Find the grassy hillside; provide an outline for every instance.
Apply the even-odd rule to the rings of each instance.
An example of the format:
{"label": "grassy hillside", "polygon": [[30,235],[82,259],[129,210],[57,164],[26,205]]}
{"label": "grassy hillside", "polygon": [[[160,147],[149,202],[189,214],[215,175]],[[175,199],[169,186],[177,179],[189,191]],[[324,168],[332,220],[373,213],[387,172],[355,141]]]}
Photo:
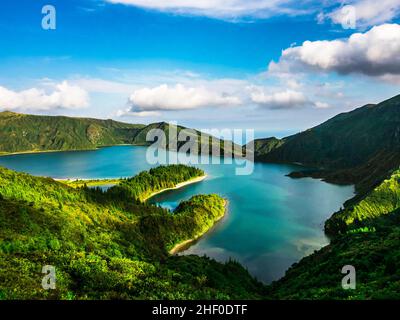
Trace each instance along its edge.
{"label": "grassy hillside", "polygon": [[[268,138],[258,139],[254,140],[254,147],[253,152],[256,157],[260,157],[260,155],[264,155],[281,146],[284,142],[284,140],[278,139],[274,137],[272,137]],[[251,150],[250,146],[248,144],[247,148]]]}
{"label": "grassy hillside", "polygon": [[[200,131],[163,122],[151,124],[141,129],[132,142],[135,144],[145,144],[147,133],[153,129],[158,129],[164,132],[166,136],[165,147],[170,150],[176,151],[181,149],[184,144],[189,141],[194,142],[197,146],[197,148],[193,147],[193,151],[203,155],[214,154],[224,157],[225,151],[240,156],[242,155],[242,147],[234,143],[230,140],[224,140]],[[173,133],[169,131],[173,129]]]}
{"label": "grassy hillside", "polygon": [[6,153],[11,152],[36,151],[59,150],[72,150],[93,149],[100,146],[130,143],[144,125],[135,125],[122,123],[111,120],[99,120],[95,119],[79,118],[26,115],[9,112],[0,112],[0,152]]}
{"label": "grassy hillside", "polygon": [[[175,212],[138,202],[131,198],[115,200],[102,191],[83,188],[73,188],[48,178],[40,178],[0,168],[0,299],[133,299],[256,298],[261,296],[264,287],[252,278],[239,264],[232,262],[221,264],[207,258],[170,256],[167,251],[178,242],[192,238],[212,225],[224,213],[224,200],[216,195],[206,195],[196,196],[180,205]],[[41,270],[44,265],[56,266],[57,281],[55,290],[43,290],[41,286],[42,277]]]}
{"label": "grassy hillside", "polygon": [[400,165],[400,95],[375,105],[367,105],[347,113],[340,114],[320,125],[295,135],[282,139],[271,148],[269,140],[258,141],[258,143],[265,144],[268,148],[256,147],[256,159],[260,161],[275,162],[299,162],[306,165],[322,169],[320,173],[312,172],[314,176],[324,177],[331,181],[338,182],[338,181],[354,183],[364,192],[384,179],[392,169]]}
{"label": "grassy hillside", "polygon": [[348,231],[348,226],[352,224],[357,225],[362,221],[369,219],[373,219],[392,212],[400,208],[400,170],[395,170],[389,178],[385,180],[378,186],[371,191],[364,197],[360,200],[348,205],[342,210],[334,214],[325,224],[325,229],[329,234],[334,235]]}
{"label": "grassy hillside", "polygon": [[[121,144],[150,145],[151,143],[146,140],[147,133],[153,129],[160,129],[165,133],[167,138],[165,148],[173,150],[177,150],[169,142],[169,124],[162,122],[148,125],[123,123],[112,120],[102,120],[87,118],[76,118],[61,116],[42,116],[21,114],[6,111],[0,113],[0,154],[19,152],[52,151],[67,150],[88,150],[103,146],[108,146]],[[203,134],[204,141],[208,140],[210,147],[202,153],[200,149],[198,153],[209,154],[214,149],[223,155],[225,149],[232,150],[237,154],[241,154],[241,147],[234,144],[232,146],[217,138],[213,138],[209,135]],[[171,127],[178,133],[186,129],[191,131],[187,131],[194,141],[200,141],[201,133],[202,132],[175,125]],[[177,136],[170,140],[177,144],[178,150],[186,142],[182,141],[177,142]]]}

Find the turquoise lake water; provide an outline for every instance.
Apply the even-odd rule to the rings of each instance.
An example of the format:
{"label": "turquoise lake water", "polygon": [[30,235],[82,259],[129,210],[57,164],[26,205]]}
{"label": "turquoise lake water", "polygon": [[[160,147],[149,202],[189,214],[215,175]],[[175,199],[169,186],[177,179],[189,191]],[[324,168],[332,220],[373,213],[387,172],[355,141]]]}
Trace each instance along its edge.
{"label": "turquoise lake water", "polygon": [[[203,164],[195,165],[206,171],[208,177],[203,181],[177,190],[167,191],[152,198],[150,202],[174,209],[181,200],[185,200],[196,194],[217,193],[229,201],[227,214],[210,232],[181,254],[189,254],[206,255],[221,261],[233,258],[239,261],[258,279],[268,283],[281,277],[290,265],[328,243],[328,239],[323,235],[323,222],[348,199],[353,196],[354,188],[350,186],[338,186],[310,178],[292,179],[284,175],[300,167],[294,165],[268,164],[256,163],[252,174],[245,176],[235,175],[235,166],[230,164]],[[146,162],[146,147],[128,146],[117,146],[91,151],[84,151],[26,154],[0,157],[0,166],[40,176],[47,176],[55,178],[110,178],[129,177],[154,166]]]}

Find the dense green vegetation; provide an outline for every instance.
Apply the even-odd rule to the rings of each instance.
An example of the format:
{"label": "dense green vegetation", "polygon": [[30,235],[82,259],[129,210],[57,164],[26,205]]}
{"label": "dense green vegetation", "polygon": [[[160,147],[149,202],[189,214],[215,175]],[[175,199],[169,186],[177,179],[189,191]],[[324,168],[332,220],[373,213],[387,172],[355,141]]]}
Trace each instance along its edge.
{"label": "dense green vegetation", "polygon": [[[48,178],[40,178],[0,168],[0,299],[9,299],[157,299],[260,298],[265,287],[256,281],[236,262],[221,264],[207,258],[192,256],[169,256],[168,250],[181,241],[195,237],[209,228],[224,212],[224,200],[216,195],[199,195],[183,203],[173,212],[127,198],[115,199],[97,189],[73,188]],[[57,281],[55,290],[43,290],[41,286],[42,277],[41,270],[44,265],[52,265],[56,267]]]}
{"label": "dense green vegetation", "polygon": [[122,123],[111,120],[99,120],[95,119],[45,116],[40,116],[20,114],[9,112],[0,112],[0,152],[7,153],[12,152],[62,150],[72,150],[93,149],[100,146],[112,145],[130,143],[140,130],[144,128],[144,125],[135,125]]}
{"label": "dense green vegetation", "polygon": [[[400,299],[400,211],[396,210],[390,214],[377,218],[365,220],[361,223],[348,225],[351,231],[340,235],[332,240],[331,244],[325,247],[295,264],[288,270],[282,279],[272,284],[268,289],[268,298],[273,299],[394,299]],[[342,279],[345,275],[341,273],[342,267],[346,265],[351,265],[355,267],[356,273],[356,290],[344,290],[341,286]]]}
{"label": "dense green vegetation", "polygon": [[391,178],[385,180],[378,186],[371,191],[362,199],[352,204],[347,205],[344,209],[336,213],[326,222],[325,227],[327,233],[334,235],[338,233],[343,233],[348,231],[348,226],[352,224],[356,225],[363,220],[376,218],[394,211],[400,207],[400,170],[396,170],[390,177]]}
{"label": "dense green vegetation", "polygon": [[[163,122],[146,125],[138,124],[130,124],[109,120],[102,120],[86,118],[76,118],[61,116],[48,116],[28,115],[6,111],[0,113],[0,155],[9,153],[22,152],[54,151],[67,150],[88,150],[100,147],[122,144],[145,145],[150,145],[153,141],[147,141],[146,136],[151,129],[159,129],[166,134],[165,148],[173,150],[180,149],[188,139],[184,134],[181,138],[186,138],[186,141],[180,141],[177,136],[183,131],[190,137],[191,141],[198,142],[201,136],[209,143],[209,148],[205,150],[198,148],[198,153],[207,154],[217,152],[223,156],[225,149],[234,150],[236,154],[241,154],[241,147],[230,143],[225,145],[224,141],[198,131],[179,126],[173,125]],[[170,128],[175,131],[175,135],[168,136]]]}
{"label": "dense green vegetation", "polygon": [[[238,145],[229,140],[223,140],[197,130],[192,129],[163,122],[151,124],[142,129],[135,137],[132,144],[146,144],[146,136],[149,131],[153,129],[158,129],[165,133],[165,140],[162,142],[165,144],[165,148],[173,151],[180,150],[187,141],[193,142],[192,150],[198,154],[212,154],[224,156],[225,149],[226,150],[238,155],[242,155],[242,148]],[[169,131],[173,129],[173,133]],[[194,148],[196,144],[198,148]]]}
{"label": "dense green vegetation", "polygon": [[254,154],[256,157],[260,157],[262,155],[267,154],[273,150],[283,145],[284,141],[285,140],[274,138],[276,137],[269,137],[271,138],[267,138],[257,139],[253,141],[254,145],[253,149],[251,149],[250,145],[247,145],[247,148],[251,150]]}
{"label": "dense green vegetation", "polygon": [[[367,105],[349,112],[340,114],[318,126],[292,136],[281,139],[280,143],[274,142],[271,149],[271,139],[264,139],[256,142],[256,160],[271,162],[298,162],[311,167],[318,167],[320,172],[304,172],[316,177],[321,177],[333,182],[355,183],[358,191],[363,194],[384,180],[392,170],[400,165],[400,95],[375,105]],[[265,144],[265,149],[261,146]]]}
{"label": "dense green vegetation", "polygon": [[152,194],[168,188],[173,188],[180,183],[188,181],[194,178],[200,177],[205,175],[204,171],[194,167],[190,167],[183,165],[170,165],[168,166],[160,166],[141,173],[129,179],[122,179],[119,184],[111,188],[107,191],[114,199],[121,198],[127,198],[142,201],[146,200]]}
{"label": "dense green vegetation", "polygon": [[118,184],[123,180],[121,179],[91,179],[87,180],[75,179],[64,179],[60,180],[57,180],[67,185],[75,188],[84,187],[93,187],[110,186]]}

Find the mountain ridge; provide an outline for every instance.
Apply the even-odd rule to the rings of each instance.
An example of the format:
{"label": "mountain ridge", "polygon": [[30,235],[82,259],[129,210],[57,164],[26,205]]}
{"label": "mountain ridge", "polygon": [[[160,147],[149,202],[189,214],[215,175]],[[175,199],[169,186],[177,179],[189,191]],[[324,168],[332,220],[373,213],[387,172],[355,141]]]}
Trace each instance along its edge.
{"label": "mountain ridge", "polygon": [[[147,133],[153,129],[160,129],[167,135],[171,127],[176,129],[178,134],[183,130],[187,130],[190,136],[196,141],[205,138],[209,140],[211,150],[216,149],[223,154],[228,142],[193,129],[182,126],[171,125],[163,121],[149,124],[134,124],[116,121],[111,119],[99,119],[83,117],[55,116],[32,115],[7,111],[2,111],[0,115],[0,156],[12,153],[18,153],[52,151],[92,150],[100,147],[126,144],[147,146],[153,143],[146,140]],[[234,154],[241,155],[241,147],[233,143],[231,148]],[[186,142],[176,141],[178,137],[172,137],[172,142],[176,142],[178,150]],[[166,149],[174,149],[167,138]]]}
{"label": "mountain ridge", "polygon": [[[342,113],[335,116],[319,125],[294,135],[283,138],[271,145],[271,140],[266,139],[256,140],[254,144],[259,146],[254,151],[256,161],[267,162],[275,162],[300,163],[306,166],[315,168],[315,170],[308,170],[291,174],[295,177],[310,176],[324,179],[330,182],[338,182],[356,184],[356,188],[362,193],[377,185],[390,174],[391,170],[400,165],[400,94],[377,104],[368,104],[348,112]],[[380,170],[374,173],[375,179],[365,179],[369,176],[368,171],[373,165]]]}

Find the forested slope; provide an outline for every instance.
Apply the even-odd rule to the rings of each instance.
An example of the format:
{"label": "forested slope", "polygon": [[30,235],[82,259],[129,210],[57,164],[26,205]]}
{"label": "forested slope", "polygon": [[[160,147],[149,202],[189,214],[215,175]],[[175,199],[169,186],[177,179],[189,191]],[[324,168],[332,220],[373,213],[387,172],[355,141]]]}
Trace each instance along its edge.
{"label": "forested slope", "polygon": [[315,167],[319,170],[303,172],[302,176],[312,176],[324,178],[333,182],[355,183],[360,192],[368,191],[387,177],[391,171],[400,166],[400,97],[399,95],[375,105],[370,104],[346,113],[342,113],[315,127],[295,135],[284,138],[278,142],[273,139],[263,139],[256,142],[255,157],[257,161],[276,162],[297,162],[311,167]]}
{"label": "forested slope", "polygon": [[[116,299],[249,298],[259,298],[265,288],[251,277],[245,269],[235,262],[221,264],[207,258],[170,256],[167,251],[178,242],[191,238],[212,225],[224,212],[224,200],[216,195],[198,195],[183,203],[173,212],[131,199],[115,199],[97,189],[73,188],[48,178],[40,178],[0,168],[0,299]],[[44,290],[41,285],[42,277],[41,270],[44,265],[53,265],[56,269],[56,290]]]}
{"label": "forested slope", "polygon": [[[104,146],[109,146],[122,144],[143,145],[151,145],[154,141],[147,141],[147,134],[152,130],[157,129],[165,135],[164,147],[174,151],[179,150],[188,139],[198,144],[197,153],[210,154],[213,150],[223,156],[224,149],[241,156],[241,146],[234,144],[229,140],[222,140],[199,131],[163,122],[155,123],[149,125],[124,123],[112,120],[103,120],[87,118],[77,118],[61,116],[44,116],[23,114],[5,111],[0,113],[0,154],[20,152],[59,151],[74,150],[89,150]],[[203,150],[199,147],[201,142],[210,146]]]}

